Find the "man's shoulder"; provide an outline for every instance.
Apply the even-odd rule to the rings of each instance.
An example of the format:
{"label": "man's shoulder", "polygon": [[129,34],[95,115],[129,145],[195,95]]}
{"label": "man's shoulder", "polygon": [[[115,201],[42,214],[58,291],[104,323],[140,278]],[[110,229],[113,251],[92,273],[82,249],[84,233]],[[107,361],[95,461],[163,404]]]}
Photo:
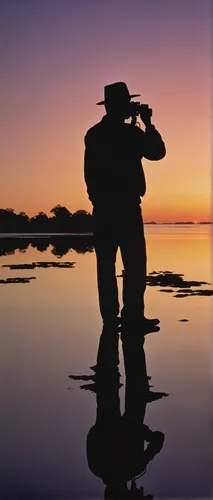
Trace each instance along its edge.
{"label": "man's shoulder", "polygon": [[101,121],[97,123],[88,129],[85,135],[85,140],[89,140],[96,136],[99,132],[101,128],[102,123]]}

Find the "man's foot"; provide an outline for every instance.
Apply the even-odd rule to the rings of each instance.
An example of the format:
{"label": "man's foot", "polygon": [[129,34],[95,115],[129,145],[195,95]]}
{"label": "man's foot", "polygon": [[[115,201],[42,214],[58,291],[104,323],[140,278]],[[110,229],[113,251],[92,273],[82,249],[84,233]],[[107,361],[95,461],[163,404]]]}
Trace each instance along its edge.
{"label": "man's foot", "polygon": [[131,321],[135,323],[135,322],[139,323],[143,326],[155,326],[159,324],[160,322],[161,321],[157,318],[147,318],[143,316],[144,317],[137,317],[137,315],[134,315],[134,316],[126,318],[125,317],[117,318],[118,322],[118,326],[123,324],[123,323],[127,322],[131,323]]}

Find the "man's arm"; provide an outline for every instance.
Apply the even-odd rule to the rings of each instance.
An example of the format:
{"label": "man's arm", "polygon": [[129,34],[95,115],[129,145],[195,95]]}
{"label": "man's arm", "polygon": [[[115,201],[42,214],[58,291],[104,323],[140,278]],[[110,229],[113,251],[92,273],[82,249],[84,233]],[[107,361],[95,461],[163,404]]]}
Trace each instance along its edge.
{"label": "man's arm", "polygon": [[144,141],[143,156],[147,159],[155,161],[159,160],[165,157],[166,151],[165,145],[159,132],[158,132],[153,124],[151,124],[152,109],[147,106],[142,106],[141,110],[140,117],[146,127],[144,135]]}
{"label": "man's arm", "polygon": [[166,154],[166,150],[165,145],[160,134],[156,129],[154,125],[150,124],[146,126],[146,127],[144,135],[144,151],[143,156],[147,159],[154,161],[160,160],[160,159],[164,158]]}

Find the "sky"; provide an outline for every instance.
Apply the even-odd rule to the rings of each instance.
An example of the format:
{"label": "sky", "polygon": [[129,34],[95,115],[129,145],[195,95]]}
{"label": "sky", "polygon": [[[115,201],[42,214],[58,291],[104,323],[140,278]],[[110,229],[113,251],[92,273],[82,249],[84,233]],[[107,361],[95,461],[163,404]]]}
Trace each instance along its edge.
{"label": "sky", "polygon": [[0,0],[0,48],[1,68],[0,91],[1,120],[0,149],[1,180],[0,189],[0,208],[14,208],[16,212],[25,211],[30,217],[41,211],[48,213],[57,204],[64,205],[73,213],[80,208],[92,212],[92,206],[88,198],[83,174],[84,138],[87,130],[101,119],[105,112],[104,107],[96,106],[96,102],[103,99],[105,85],[118,81],[125,81],[131,93],[141,93],[141,102],[146,103],[153,109],[153,122],[166,144],[167,154],[163,160],[156,162],[142,160],[147,182],[147,192],[142,201],[142,210],[145,221],[168,222],[181,220],[206,221],[211,218],[211,47],[211,15],[210,0],[105,0]]}

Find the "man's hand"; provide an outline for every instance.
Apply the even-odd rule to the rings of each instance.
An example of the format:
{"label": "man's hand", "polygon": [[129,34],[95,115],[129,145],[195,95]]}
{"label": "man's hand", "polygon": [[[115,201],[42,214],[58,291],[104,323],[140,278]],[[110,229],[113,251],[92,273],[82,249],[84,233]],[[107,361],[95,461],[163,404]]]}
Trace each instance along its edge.
{"label": "man's hand", "polygon": [[151,125],[151,123],[152,109],[147,105],[141,105],[140,112],[140,117],[144,124],[147,126]]}

